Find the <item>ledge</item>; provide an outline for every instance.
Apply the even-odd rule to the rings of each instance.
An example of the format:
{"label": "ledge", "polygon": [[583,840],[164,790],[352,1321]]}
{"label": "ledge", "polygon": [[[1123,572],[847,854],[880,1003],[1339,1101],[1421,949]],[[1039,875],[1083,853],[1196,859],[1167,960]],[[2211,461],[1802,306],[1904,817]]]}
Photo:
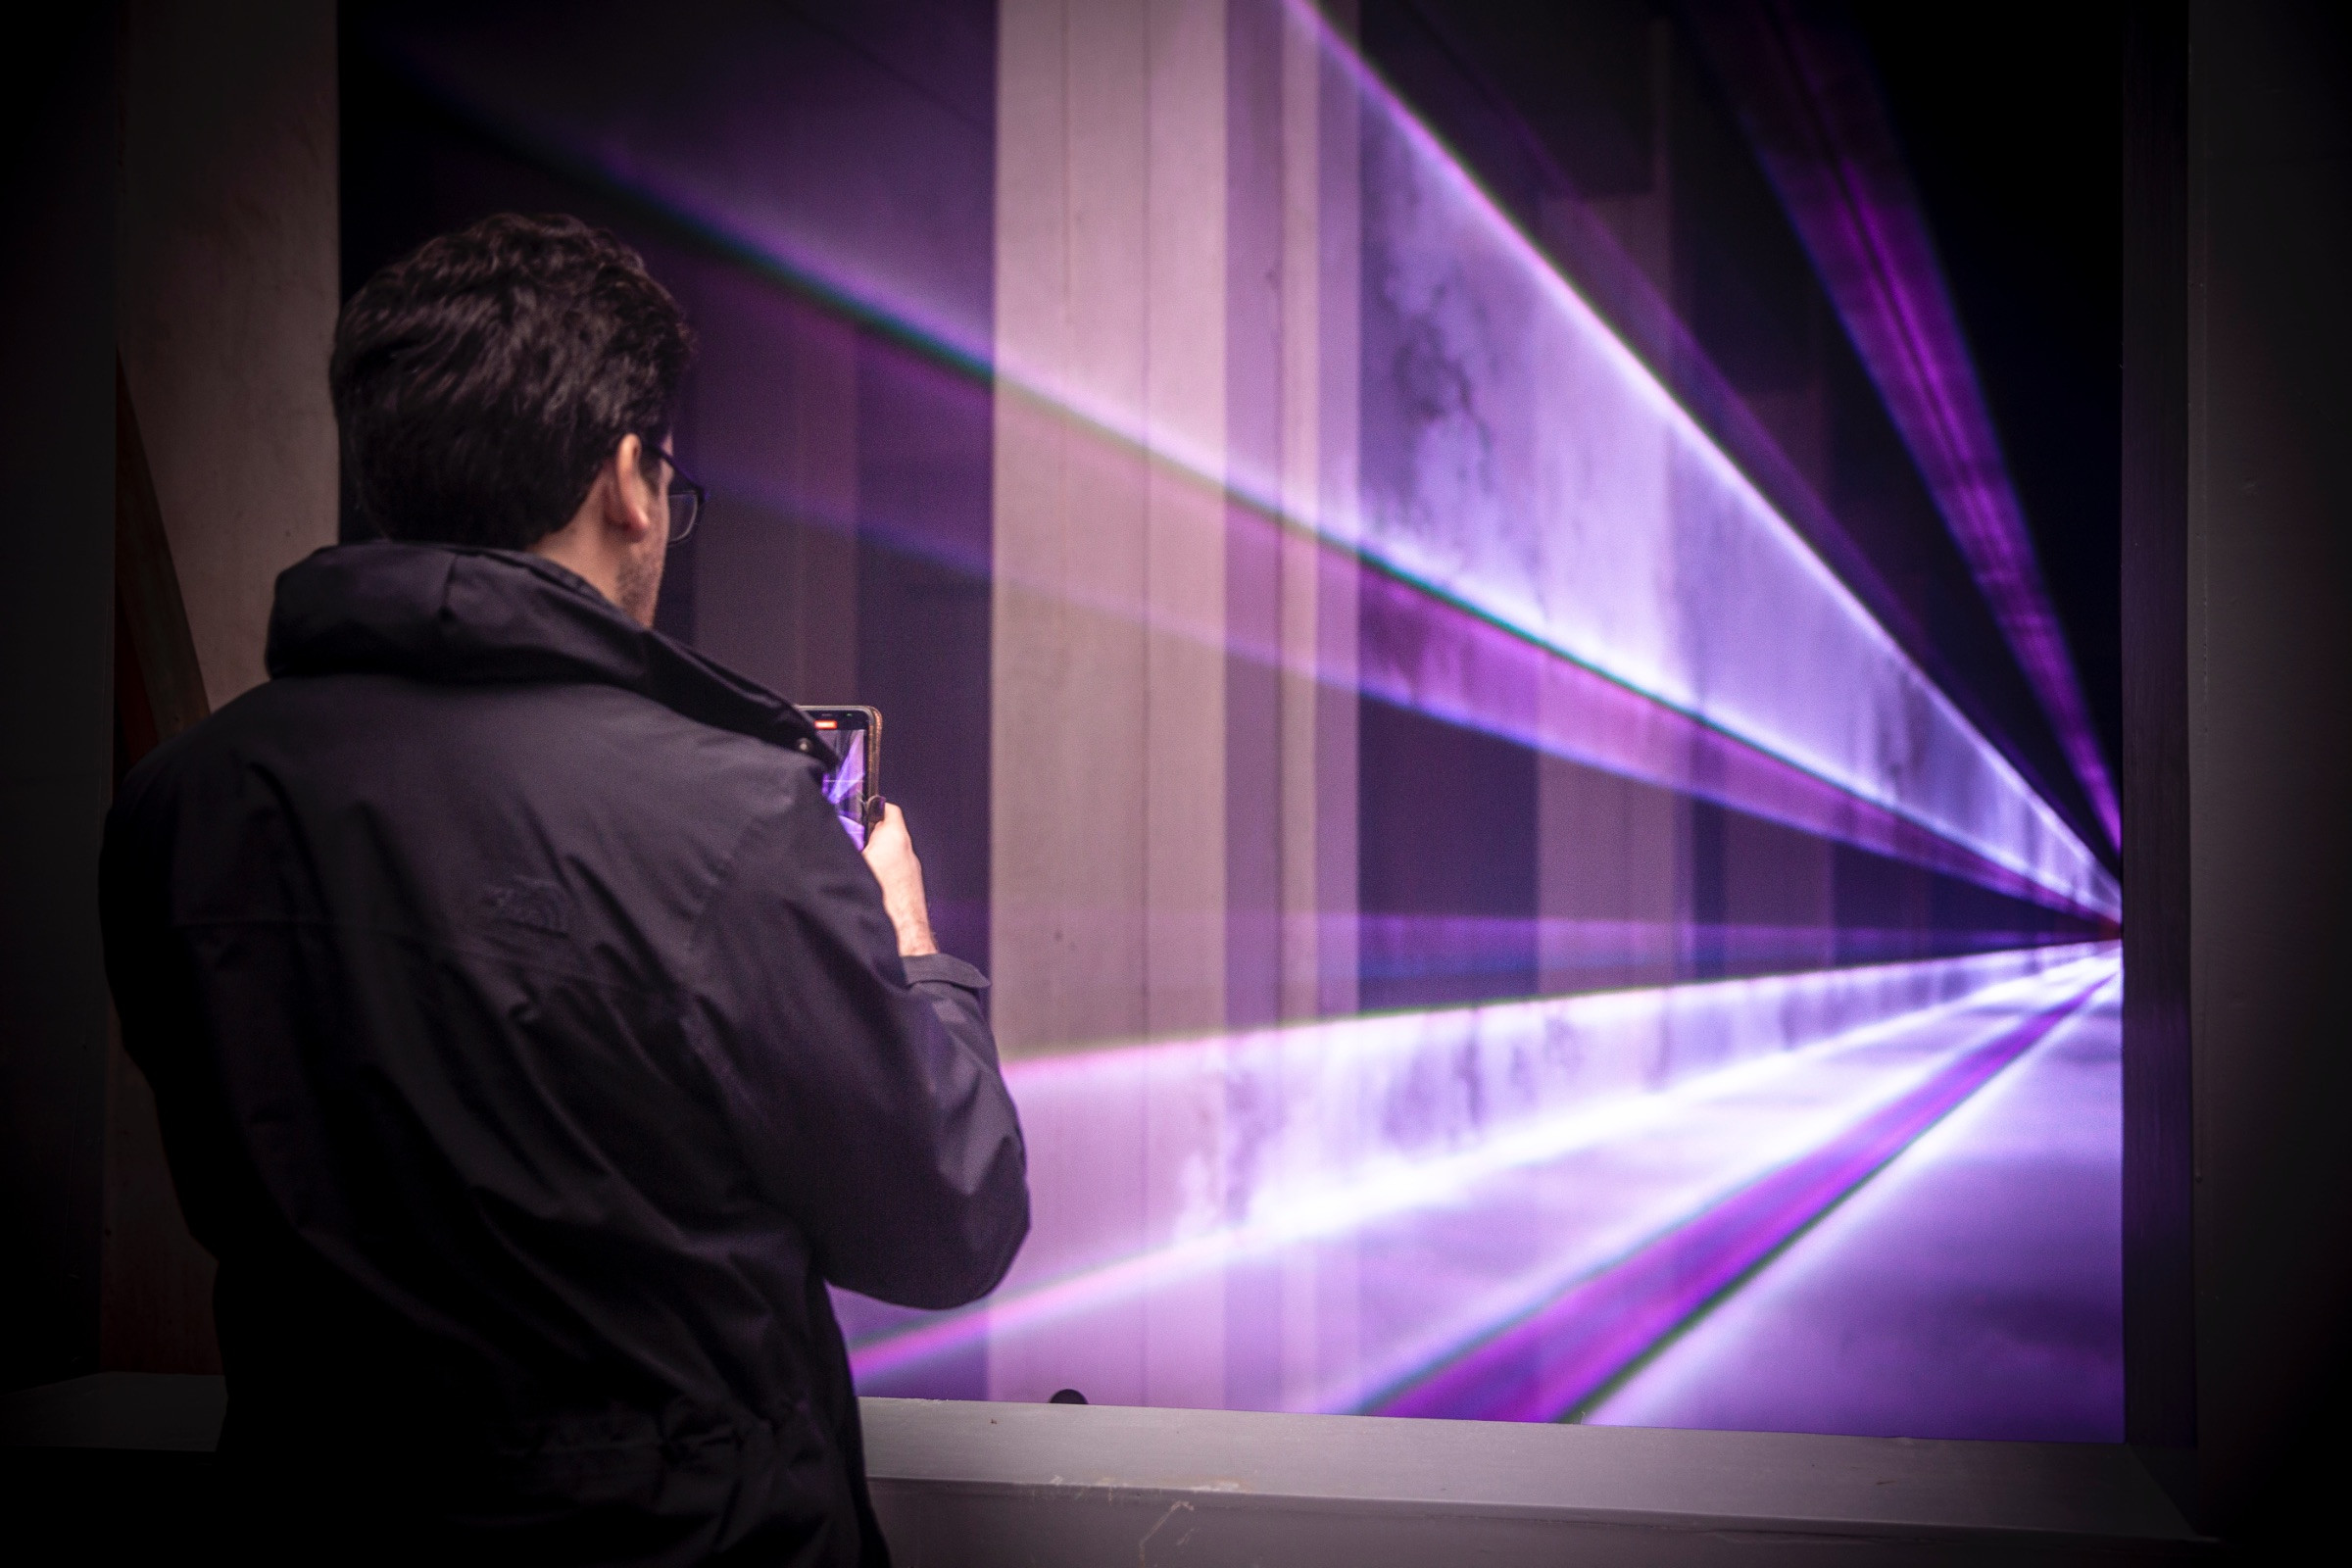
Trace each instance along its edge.
{"label": "ledge", "polygon": [[[2193,1534],[2130,1449],[2109,1446],[1970,1443],[1134,1408],[867,1398],[862,1402],[873,1497],[901,1568],[1272,1563],[1360,1568],[1462,1562],[1636,1564],[2151,1562],[2204,1558],[2216,1544]],[[9,1471],[100,1479],[92,1464],[106,1464],[104,1493],[118,1504],[151,1486],[186,1485],[154,1461],[206,1463],[225,1406],[220,1379],[113,1373],[0,1396],[0,1443]],[[70,1470],[29,1462],[42,1455],[75,1460]]]}
{"label": "ledge", "polygon": [[217,1446],[226,1406],[224,1381],[219,1376],[126,1373],[97,1374],[0,1395],[0,1449],[101,1449],[210,1454]]}
{"label": "ledge", "polygon": [[1533,1563],[1749,1564],[1831,1557],[1838,1563],[2177,1561],[2203,1556],[2214,1544],[2195,1536],[2130,1450],[2110,1446],[1971,1443],[1056,1405],[865,1399],[868,1473],[896,1560],[906,1568],[968,1564],[1248,1563],[1322,1564]]}

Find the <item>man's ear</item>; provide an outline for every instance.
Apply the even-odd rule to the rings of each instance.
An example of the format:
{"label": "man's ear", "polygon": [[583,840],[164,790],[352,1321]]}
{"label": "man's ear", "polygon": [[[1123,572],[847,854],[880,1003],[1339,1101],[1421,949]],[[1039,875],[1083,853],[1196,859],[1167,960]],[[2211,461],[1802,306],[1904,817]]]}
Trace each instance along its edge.
{"label": "man's ear", "polygon": [[610,487],[608,521],[633,544],[655,526],[657,496],[644,470],[643,443],[637,434],[623,434],[599,479]]}

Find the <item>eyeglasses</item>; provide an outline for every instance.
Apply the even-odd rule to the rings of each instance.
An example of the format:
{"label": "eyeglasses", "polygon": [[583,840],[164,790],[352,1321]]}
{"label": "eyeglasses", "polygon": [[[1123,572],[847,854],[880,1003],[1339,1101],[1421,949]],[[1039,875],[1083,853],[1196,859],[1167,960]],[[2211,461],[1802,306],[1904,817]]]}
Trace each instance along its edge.
{"label": "eyeglasses", "polygon": [[667,496],[669,518],[668,545],[674,547],[691,535],[707,496],[707,488],[684,471],[670,453],[662,449],[654,438],[640,436],[644,451],[668,464],[671,473]]}

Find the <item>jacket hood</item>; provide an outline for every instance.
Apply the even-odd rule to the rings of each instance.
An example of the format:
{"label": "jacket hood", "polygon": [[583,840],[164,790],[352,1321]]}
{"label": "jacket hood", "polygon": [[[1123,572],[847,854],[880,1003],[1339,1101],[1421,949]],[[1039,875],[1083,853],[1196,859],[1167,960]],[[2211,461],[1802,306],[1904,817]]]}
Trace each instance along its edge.
{"label": "jacket hood", "polygon": [[368,672],[451,684],[604,684],[635,692],[691,719],[834,761],[808,719],[792,703],[628,617],[576,573],[530,553],[435,544],[380,541],[321,549],[279,574],[265,661],[271,677]]}

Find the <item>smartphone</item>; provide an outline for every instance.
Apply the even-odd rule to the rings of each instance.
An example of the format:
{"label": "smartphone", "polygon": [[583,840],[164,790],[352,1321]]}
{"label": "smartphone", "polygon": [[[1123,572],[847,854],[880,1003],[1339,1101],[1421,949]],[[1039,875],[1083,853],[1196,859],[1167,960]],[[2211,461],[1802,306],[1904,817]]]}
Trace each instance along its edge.
{"label": "smartphone", "polygon": [[824,792],[853,842],[862,850],[871,829],[879,820],[883,802],[877,785],[882,716],[876,708],[860,706],[804,707],[818,733],[839,760],[837,766],[823,776]]}

